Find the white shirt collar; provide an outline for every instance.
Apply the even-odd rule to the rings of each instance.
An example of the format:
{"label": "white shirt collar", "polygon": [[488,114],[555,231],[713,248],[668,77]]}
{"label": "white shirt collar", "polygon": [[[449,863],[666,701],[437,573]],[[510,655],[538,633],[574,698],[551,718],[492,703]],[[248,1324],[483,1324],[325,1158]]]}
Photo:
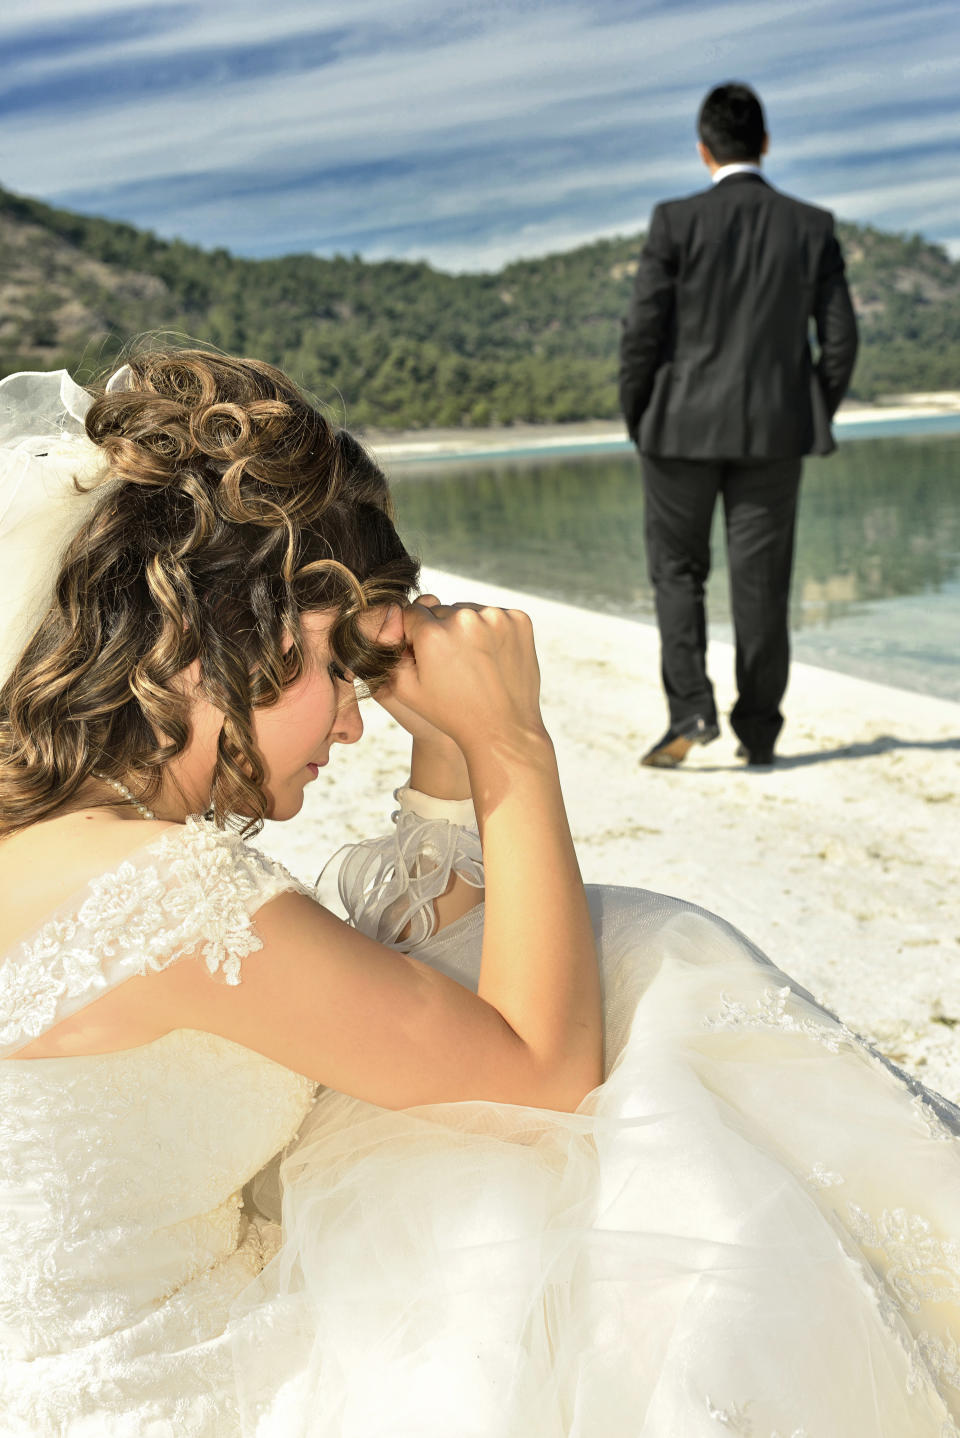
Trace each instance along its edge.
{"label": "white shirt collar", "polygon": [[734,162],[719,167],[712,176],[712,183],[716,184],[731,175],[739,173],[750,173],[759,175],[762,173],[760,165],[752,162]]}

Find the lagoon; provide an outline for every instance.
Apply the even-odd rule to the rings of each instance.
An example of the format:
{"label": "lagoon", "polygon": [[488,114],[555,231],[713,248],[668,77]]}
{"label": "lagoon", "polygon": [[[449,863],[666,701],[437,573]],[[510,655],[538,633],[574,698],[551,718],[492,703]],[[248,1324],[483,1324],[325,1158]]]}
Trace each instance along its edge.
{"label": "lagoon", "polygon": [[[906,421],[844,439],[832,457],[805,461],[792,596],[793,651],[797,659],[949,699],[960,700],[960,437],[954,424]],[[548,457],[500,454],[482,462],[438,459],[390,466],[399,524],[406,541],[429,566],[653,624],[653,600],[643,548],[643,498],[638,462],[632,450],[619,446]],[[731,638],[722,514],[718,505],[707,603],[712,636]]]}

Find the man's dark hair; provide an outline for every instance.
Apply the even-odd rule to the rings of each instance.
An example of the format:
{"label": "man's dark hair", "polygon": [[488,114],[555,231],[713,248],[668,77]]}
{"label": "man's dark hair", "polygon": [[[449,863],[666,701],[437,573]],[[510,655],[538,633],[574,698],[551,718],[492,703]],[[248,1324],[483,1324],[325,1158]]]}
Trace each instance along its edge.
{"label": "man's dark hair", "polygon": [[763,109],[758,96],[746,85],[733,82],[716,87],[706,96],[699,113],[697,126],[699,137],[718,163],[759,160],[766,131]]}

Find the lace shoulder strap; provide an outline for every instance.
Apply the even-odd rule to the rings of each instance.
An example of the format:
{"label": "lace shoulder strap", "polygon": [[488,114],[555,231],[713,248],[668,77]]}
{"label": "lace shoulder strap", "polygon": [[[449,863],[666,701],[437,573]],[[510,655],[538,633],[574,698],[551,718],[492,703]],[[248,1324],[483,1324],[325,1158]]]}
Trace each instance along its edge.
{"label": "lace shoulder strap", "polygon": [[0,961],[0,1055],[13,1052],[131,976],[161,969],[187,954],[199,952],[211,975],[230,985],[240,983],[242,959],[262,946],[251,917],[265,902],[286,891],[310,892],[282,867],[235,835],[196,818],[169,830],[116,867],[90,881],[82,895],[53,914],[40,928]]}

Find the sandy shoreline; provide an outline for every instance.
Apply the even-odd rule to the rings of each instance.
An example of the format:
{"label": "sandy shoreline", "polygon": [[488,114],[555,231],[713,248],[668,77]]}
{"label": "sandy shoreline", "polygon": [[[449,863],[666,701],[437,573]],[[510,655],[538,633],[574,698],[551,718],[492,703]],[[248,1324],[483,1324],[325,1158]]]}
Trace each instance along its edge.
{"label": "sandy shoreline", "polygon": [[[381,461],[391,466],[441,459],[479,459],[501,455],[551,453],[566,451],[630,451],[632,447],[620,421],[594,421],[568,424],[519,424],[503,427],[468,429],[449,428],[414,431],[367,431],[363,438]],[[844,403],[834,422],[839,435],[855,436],[860,426],[916,419],[960,416],[960,391],[902,395],[882,404]]]}
{"label": "sandy shoreline", "polygon": [[[637,758],[664,729],[656,628],[427,570],[423,584],[449,599],[470,598],[525,608],[534,618],[543,677],[544,713],[557,747],[571,821],[585,880],[644,887],[692,899],[728,918],[845,1020],[931,1086],[960,1102],[960,906],[957,902],[957,857],[960,852],[960,705],[801,664],[793,667],[778,766],[770,770],[748,770],[734,759],[735,741],[729,731],[674,772],[640,769]],[[386,831],[393,789],[408,775],[409,740],[372,702],[364,707],[368,734],[356,750],[336,750],[330,767],[309,790],[304,812],[289,825],[268,825],[260,843],[309,881],[340,844]],[[733,701],[731,647],[714,642],[709,659],[722,715]]]}

